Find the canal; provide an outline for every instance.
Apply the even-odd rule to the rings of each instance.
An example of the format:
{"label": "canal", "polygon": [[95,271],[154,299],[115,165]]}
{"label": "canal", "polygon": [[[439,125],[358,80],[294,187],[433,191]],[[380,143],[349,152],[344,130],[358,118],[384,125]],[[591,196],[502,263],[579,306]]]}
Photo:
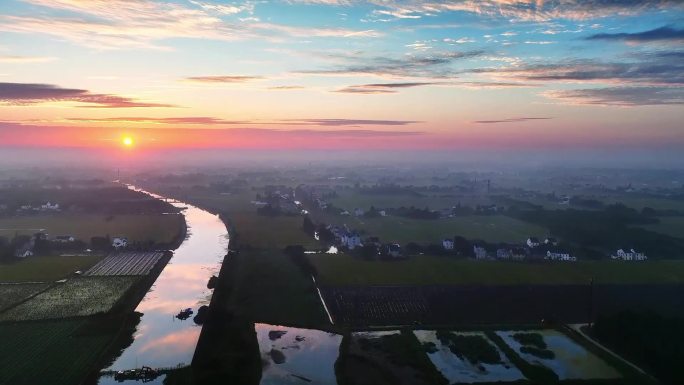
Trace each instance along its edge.
{"label": "canal", "polygon": [[[188,228],[187,236],[138,306],[135,311],[143,314],[133,336],[134,340],[109,367],[103,370],[110,371],[130,369],[148,366],[153,368],[183,366],[191,363],[197,342],[202,328],[195,324],[192,317],[182,321],[175,317],[182,309],[191,308],[194,316],[200,306],[209,304],[212,292],[206,287],[210,277],[218,273],[223,259],[226,254],[229,240],[227,229],[218,216],[187,203],[171,200],[167,200],[176,207],[182,208]],[[113,377],[104,376],[99,379],[99,384],[117,384]],[[166,199],[155,194],[129,186],[131,188],[159,199]],[[151,382],[160,384],[164,381],[162,376]]]}

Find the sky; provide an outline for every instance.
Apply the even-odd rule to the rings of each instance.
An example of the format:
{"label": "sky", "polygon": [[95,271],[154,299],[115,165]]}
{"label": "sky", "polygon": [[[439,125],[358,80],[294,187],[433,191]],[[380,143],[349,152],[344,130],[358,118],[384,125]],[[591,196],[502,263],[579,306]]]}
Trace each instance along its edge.
{"label": "sky", "polygon": [[[489,149],[563,151],[570,149],[684,151],[684,5],[683,1],[597,0],[493,0],[471,1],[395,0],[333,0],[233,1],[209,0],[1,0],[0,5],[0,147],[147,149],[221,149],[466,150]],[[133,141],[131,146],[122,145],[125,137]]]}

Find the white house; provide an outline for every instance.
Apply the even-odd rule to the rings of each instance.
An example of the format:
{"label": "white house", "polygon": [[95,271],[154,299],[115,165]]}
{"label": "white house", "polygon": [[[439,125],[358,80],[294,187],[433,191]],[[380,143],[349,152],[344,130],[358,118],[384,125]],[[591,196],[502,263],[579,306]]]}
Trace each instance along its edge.
{"label": "white house", "polygon": [[128,243],[128,242],[127,238],[123,237],[114,237],[112,241],[112,246],[116,249],[124,248],[127,247]]}
{"label": "white house", "polygon": [[442,242],[443,248],[446,250],[453,250],[454,248],[454,241],[450,239],[444,239]]}
{"label": "white house", "polygon": [[68,235],[57,235],[59,236],[55,236],[54,240],[61,243],[66,243],[73,242],[76,240],[74,236]]}
{"label": "white house", "polygon": [[362,245],[362,244],[360,236],[356,233],[346,233],[341,236],[341,242],[343,246],[345,246],[351,250],[357,247],[363,246]]}
{"label": "white house", "polygon": [[354,211],[354,215],[358,217],[363,216],[365,212],[364,211],[363,209],[359,208],[355,208]]}
{"label": "white house", "polygon": [[568,261],[573,262],[577,260],[576,257],[571,256],[569,253],[559,252],[555,252],[547,251],[545,259],[549,260],[560,261]]}
{"label": "white house", "polygon": [[616,255],[610,257],[615,260],[632,261],[643,261],[649,259],[645,254],[640,252],[636,252],[634,249],[630,249],[630,251],[626,252],[622,249],[618,249]]}
{"label": "white house", "polygon": [[477,246],[473,246],[473,251],[476,259],[485,259],[489,256],[487,256],[487,252],[485,248]]}
{"label": "white house", "polygon": [[52,204],[52,203],[48,201],[46,204],[41,205],[41,209],[44,210],[59,210],[59,208],[60,208],[58,203]]}
{"label": "white house", "polygon": [[527,246],[531,248],[534,248],[540,246],[540,242],[538,238],[534,237],[529,237],[526,242]]}
{"label": "white house", "polygon": [[386,211],[384,210],[380,210],[379,212],[380,216],[384,217],[387,216]]}

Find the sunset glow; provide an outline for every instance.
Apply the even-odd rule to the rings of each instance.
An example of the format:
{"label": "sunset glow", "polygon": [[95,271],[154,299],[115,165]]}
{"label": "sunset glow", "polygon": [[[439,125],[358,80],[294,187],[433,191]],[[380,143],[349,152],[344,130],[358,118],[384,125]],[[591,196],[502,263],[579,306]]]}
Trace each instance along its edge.
{"label": "sunset glow", "polygon": [[[16,147],[132,147],[143,142],[146,148],[291,148],[336,149],[577,148],[684,147],[681,123],[684,119],[682,3],[670,1],[611,2],[502,0],[437,2],[427,1],[276,1],[99,0],[86,1],[7,0],[0,5],[0,145]],[[120,139],[115,131],[122,127],[143,132],[138,138]]]}

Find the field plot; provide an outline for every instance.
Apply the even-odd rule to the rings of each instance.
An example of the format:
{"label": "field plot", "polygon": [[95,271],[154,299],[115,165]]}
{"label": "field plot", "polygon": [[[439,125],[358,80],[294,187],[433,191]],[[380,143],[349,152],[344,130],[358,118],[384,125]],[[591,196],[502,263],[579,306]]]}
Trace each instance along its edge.
{"label": "field plot", "polygon": [[662,217],[658,218],[660,222],[656,224],[646,225],[640,226],[647,230],[671,236],[677,238],[684,238],[684,216],[677,216],[675,217]]}
{"label": "field plot", "polygon": [[364,232],[367,236],[378,236],[382,241],[403,243],[414,242],[425,244],[430,243],[440,243],[445,237],[462,236],[468,239],[477,239],[489,242],[523,242],[530,236],[543,237],[549,233],[545,228],[503,215],[469,215],[458,217],[431,220],[427,219],[416,219],[400,217],[358,218],[342,217],[334,222],[338,224],[343,223],[354,229]]}
{"label": "field plot", "polygon": [[36,256],[23,259],[14,262],[10,264],[0,264],[0,282],[49,282],[64,278],[78,270],[86,270],[98,262],[103,257],[100,255],[79,255],[75,256]]}
{"label": "field plot", "polygon": [[[440,332],[425,330],[416,330],[413,332],[428,352],[428,356],[437,369],[452,383],[503,382],[511,382],[524,379],[522,374],[493,343],[488,340],[483,332],[441,332],[448,333],[465,340],[460,346],[451,346],[445,338],[440,338]],[[485,354],[492,355],[490,362],[486,362]],[[479,343],[468,342],[474,340]]]}
{"label": "field plot", "polygon": [[379,208],[385,208],[414,207],[421,208],[428,207],[434,210],[456,206],[459,204],[463,206],[471,206],[484,205],[493,203],[490,197],[483,194],[434,193],[421,191],[413,193],[407,189],[404,194],[370,194],[352,190],[345,190],[337,189],[338,196],[330,199],[331,203],[338,207],[351,211],[355,208],[360,208],[367,210],[372,206]]}
{"label": "field plot", "polygon": [[0,352],[0,384],[25,385],[48,384],[55,385],[79,384],[92,368],[100,353],[106,348],[112,337],[112,335],[96,333],[80,333],[79,330],[92,328],[87,327],[88,319],[76,319],[32,322],[10,323],[3,323],[0,327],[0,338],[2,345]]}
{"label": "field plot", "polygon": [[[514,337],[517,332],[507,331],[499,331],[495,332],[522,358],[532,364],[545,366],[555,372],[561,380],[570,379],[612,379],[621,377],[617,370],[607,364],[597,356],[591,353],[558,331],[552,330],[530,331],[527,335],[538,335],[542,337],[542,342],[546,347],[542,348],[527,343],[523,344],[520,340]],[[553,352],[548,356],[539,352]]]}
{"label": "field plot", "polygon": [[119,252],[113,253],[87,271],[84,275],[89,276],[116,276],[139,275],[148,275],[164,255],[164,252]]}
{"label": "field plot", "polygon": [[130,242],[143,242],[168,243],[173,242],[182,230],[183,216],[174,214],[155,214],[135,215],[131,214],[119,215],[105,215],[61,213],[63,214],[21,216],[0,218],[0,236],[13,237],[15,233],[31,235],[40,230],[46,231],[50,236],[63,235],[70,235],[85,242],[90,242],[91,237],[98,236],[123,236],[128,238]]}
{"label": "field plot", "polygon": [[391,324],[412,324],[423,317],[428,311],[428,304],[421,288],[407,287],[395,287],[391,288],[377,287],[360,287],[358,288],[325,288],[322,292],[335,322],[347,325],[381,325],[386,323]]}
{"label": "field plot", "polygon": [[26,284],[0,284],[0,311],[1,311],[47,288],[50,284],[36,283],[28,283]]}
{"label": "field plot", "polygon": [[356,384],[397,385],[437,385],[448,384],[448,382],[436,368],[428,357],[422,345],[410,331],[400,332],[366,333],[354,333],[349,336],[341,349],[341,355],[336,368],[343,378],[342,383]]}
{"label": "field plot", "polygon": [[300,384],[307,382],[324,385],[333,385],[337,384],[334,366],[338,356],[342,335],[335,334],[317,330],[286,327],[262,324],[255,325],[262,361],[267,364],[263,366],[260,385]]}
{"label": "field plot", "polygon": [[109,311],[139,278],[130,276],[123,277],[84,277],[72,279],[63,284],[59,284],[36,296],[20,305],[0,314],[0,321],[17,321],[50,319],[92,315]]}

